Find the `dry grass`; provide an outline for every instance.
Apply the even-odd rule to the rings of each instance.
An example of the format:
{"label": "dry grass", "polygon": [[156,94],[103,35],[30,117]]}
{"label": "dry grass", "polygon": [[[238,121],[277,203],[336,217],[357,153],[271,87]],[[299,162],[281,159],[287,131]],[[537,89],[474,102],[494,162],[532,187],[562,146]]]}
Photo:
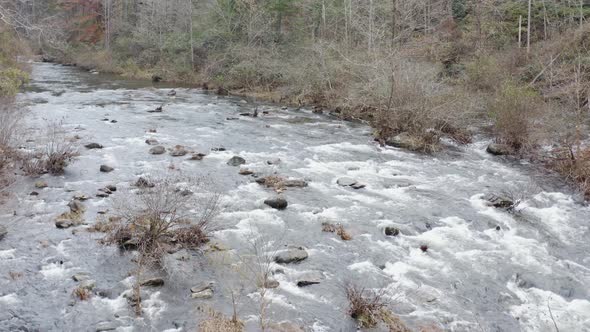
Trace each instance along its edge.
{"label": "dry grass", "polygon": [[235,318],[230,318],[225,316],[221,313],[215,311],[209,308],[208,312],[208,318],[200,322],[198,328],[198,332],[241,332],[244,328],[244,324],[240,321]]}
{"label": "dry grass", "polygon": [[345,285],[346,296],[349,302],[349,307],[348,311],[349,315],[357,321],[362,328],[368,328],[375,327],[382,318],[382,311],[387,308],[388,304],[386,299],[384,290],[376,291],[371,290],[351,284]]}
{"label": "dry grass", "polygon": [[75,297],[82,301],[85,301],[89,299],[92,295],[91,291],[90,291],[87,289],[82,287],[78,287],[74,289],[73,294]]}
{"label": "dry grass", "polygon": [[588,200],[590,197],[590,149],[589,147],[576,150],[572,148],[566,149],[562,149],[556,153],[556,156],[550,161],[550,166],[571,182],[579,186],[580,190]]}
{"label": "dry grass", "polygon": [[341,239],[345,241],[352,240],[352,236],[347,232],[342,224],[332,224],[328,222],[323,222],[322,225],[322,230],[323,232],[327,232],[336,233]]}
{"label": "dry grass", "polygon": [[73,145],[66,137],[66,132],[62,124],[63,123],[49,123],[47,131],[47,142],[44,151],[45,170],[51,174],[58,175],[64,173],[65,169],[68,165],[77,155],[77,153]]}

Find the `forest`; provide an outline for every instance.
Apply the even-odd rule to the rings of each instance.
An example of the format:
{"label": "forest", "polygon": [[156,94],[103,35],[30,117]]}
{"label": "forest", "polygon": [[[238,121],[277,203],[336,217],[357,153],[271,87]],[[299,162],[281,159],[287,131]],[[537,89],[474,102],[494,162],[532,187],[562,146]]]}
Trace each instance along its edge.
{"label": "forest", "polygon": [[[87,127],[108,138],[97,125],[68,127],[60,122],[25,129],[29,112],[22,106],[35,72],[41,62],[87,74],[161,86],[189,87],[217,98],[206,105],[237,107],[237,116],[224,116],[224,123],[244,119],[255,121],[274,112],[261,104],[287,111],[310,110],[310,114],[348,123],[302,139],[350,140],[349,132],[383,152],[392,147],[410,153],[407,163],[422,162],[411,175],[437,178],[426,184],[382,184],[384,192],[405,186],[419,192],[440,180],[425,167],[450,155],[484,144],[474,158],[495,158],[509,167],[529,166],[552,187],[555,180],[587,204],[590,194],[590,0],[0,0],[0,207],[24,181],[34,181],[34,197],[48,187],[46,175],[62,181],[77,160],[89,161],[74,145],[87,137],[77,131]],[[113,216],[97,202],[98,216],[87,232],[105,234],[100,244],[139,251],[132,259],[134,283],[126,299],[140,317],[155,300],[142,301],[143,288],[164,286],[164,279],[146,277],[180,251],[206,247],[212,252],[223,251],[215,240],[214,218],[237,211],[227,212],[231,199],[220,194],[205,197],[193,195],[210,181],[179,176],[149,177],[127,170],[126,177],[141,176],[130,185],[140,194],[112,203]],[[252,283],[258,288],[255,319],[240,317],[237,286],[223,292],[231,301],[231,312],[199,310],[208,318],[197,325],[201,331],[241,331],[254,320],[256,329],[267,331],[309,331],[295,326],[275,324],[269,298],[291,270],[276,269],[276,264],[288,264],[315,259],[301,246],[269,250],[258,238],[248,247],[254,262],[238,257],[239,264],[256,266]],[[411,316],[405,325],[403,314],[391,309],[386,288],[349,284],[339,288],[346,303],[345,313],[360,329],[380,328],[387,331],[467,331],[471,328],[512,330],[500,320],[468,326]],[[256,154],[243,148],[221,166],[240,166],[239,176],[249,176],[274,196],[257,202],[278,211],[297,209],[305,203],[288,205],[285,194],[299,190],[322,190],[304,176],[279,175],[280,167],[276,158],[260,162],[274,173],[257,172],[249,162]],[[170,128],[143,121],[150,156],[192,157],[188,160],[206,161],[227,148],[212,144],[200,150],[185,145],[165,141],[172,136],[156,136]],[[411,233],[411,253],[436,254],[442,243],[420,235],[434,231],[429,220],[419,232],[385,222],[391,217],[380,212],[373,216],[379,226],[378,236],[398,239]],[[517,193],[502,193],[485,200],[487,205],[507,213],[511,221],[520,222],[519,203],[542,220],[545,210],[529,202],[545,195],[528,187]],[[335,242],[351,243],[365,238],[365,229],[348,221],[321,219],[321,233],[335,233]],[[83,225],[87,196],[76,194],[54,224],[59,230]],[[168,112],[185,92],[179,89],[167,91],[163,101],[142,90],[146,100],[154,100],[149,115]],[[576,324],[554,317],[549,305],[540,304],[549,314],[522,330],[532,331],[541,326],[559,332],[559,325]],[[300,159],[316,162],[317,156],[335,158],[320,167],[327,173],[338,160],[331,149],[300,147],[315,152]],[[85,276],[75,275],[74,298],[83,301],[94,296]],[[339,176],[333,185],[358,192],[377,184]],[[102,122],[115,125],[128,119],[104,107],[110,103],[100,100],[91,106],[100,108]],[[240,133],[256,141],[272,124],[246,131],[242,127],[224,130],[224,135]],[[471,220],[483,215],[497,219],[484,226],[499,232],[506,229],[502,218],[487,210],[464,218]],[[115,159],[104,155],[96,177],[119,172]],[[47,146],[36,150],[28,145],[36,140],[26,135],[33,131],[47,131]],[[192,299],[213,298],[213,285],[190,288]],[[487,159],[480,166],[467,165],[470,175],[481,174],[476,182],[492,173]],[[481,208],[470,186],[459,201],[474,209]],[[388,262],[377,269],[397,277],[413,269],[401,266],[401,273]],[[315,121],[294,117],[282,134],[295,135],[290,130]],[[325,275],[296,281],[294,288],[324,283]],[[117,191],[115,184],[103,184],[96,197],[107,199]],[[36,99],[51,104],[71,86]],[[491,187],[502,176],[517,177],[498,166]],[[104,144],[92,141],[82,151],[100,151]],[[377,198],[358,199],[352,206],[372,205]],[[462,234],[456,221],[441,217],[448,227]],[[214,135],[220,120],[209,120],[207,128]],[[170,172],[185,167],[171,161],[165,166]],[[346,172],[365,171],[362,167],[347,164]],[[551,216],[554,228],[562,219],[556,211]],[[143,105],[144,98],[116,103]],[[565,239],[554,232],[546,243]],[[362,166],[379,173],[380,169],[370,162]],[[0,240],[10,233],[0,223]],[[515,283],[521,288],[522,274],[515,273]],[[366,138],[356,125],[370,128]],[[323,214],[305,211],[303,219]],[[367,151],[359,148],[347,154],[361,155]],[[288,170],[308,170],[303,165]],[[146,165],[134,160],[138,169]]]}

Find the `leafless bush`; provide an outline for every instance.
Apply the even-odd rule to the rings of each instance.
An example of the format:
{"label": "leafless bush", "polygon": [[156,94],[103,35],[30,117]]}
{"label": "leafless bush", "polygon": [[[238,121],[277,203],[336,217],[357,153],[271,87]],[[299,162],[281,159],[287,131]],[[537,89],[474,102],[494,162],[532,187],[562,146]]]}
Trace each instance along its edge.
{"label": "leafless bush", "polygon": [[550,162],[550,166],[568,180],[577,185],[586,198],[590,198],[590,149],[589,147],[577,149],[571,147],[567,149],[562,149],[556,152],[555,155]]}
{"label": "leafless bush", "polygon": [[349,302],[348,314],[353,318],[364,328],[368,328],[375,327],[381,319],[382,312],[388,305],[387,299],[385,297],[385,290],[383,289],[376,291],[368,289],[353,284],[349,284],[345,286],[346,295]]}
{"label": "leafless bush", "polygon": [[208,318],[203,320],[199,323],[199,332],[239,332],[243,331],[244,324],[240,321],[234,318],[227,317],[222,314],[211,309],[207,310]]}
{"label": "leafless bush", "polygon": [[86,300],[90,299],[91,295],[92,295],[91,291],[86,288],[82,287],[76,287],[73,292],[73,294],[74,296],[82,301],[86,301]]}
{"label": "leafless bush", "polygon": [[48,124],[47,135],[47,142],[44,151],[45,170],[50,173],[56,175],[62,174],[65,170],[65,169],[77,154],[77,153],[73,145],[66,137],[62,123],[58,122]]}
{"label": "leafless bush", "polygon": [[191,178],[174,175],[166,175],[159,177],[151,177],[146,180],[153,185],[139,188],[134,192],[129,192],[114,204],[116,217],[109,219],[115,226],[103,228],[108,229],[107,242],[119,244],[124,247],[137,247],[145,263],[159,263],[162,255],[175,246],[194,248],[208,241],[209,234],[212,229],[212,221],[217,211],[218,194],[203,192],[207,183],[205,178]]}
{"label": "leafless bush", "polygon": [[12,182],[11,178],[7,176],[6,168],[13,163],[15,155],[14,144],[20,129],[20,122],[23,116],[23,112],[15,107],[13,100],[7,97],[2,97],[0,100],[0,192],[3,192]]}

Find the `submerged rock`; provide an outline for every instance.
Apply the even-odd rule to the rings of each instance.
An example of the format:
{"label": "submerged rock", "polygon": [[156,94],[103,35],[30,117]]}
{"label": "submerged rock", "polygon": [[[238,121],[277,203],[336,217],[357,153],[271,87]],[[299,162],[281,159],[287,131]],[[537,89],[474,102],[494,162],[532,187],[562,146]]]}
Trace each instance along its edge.
{"label": "submerged rock", "polygon": [[513,153],[513,150],[509,145],[503,144],[492,143],[487,146],[486,151],[491,154],[494,155],[509,155]]}
{"label": "submerged rock", "polygon": [[88,149],[101,149],[104,147],[100,144],[96,143],[91,143],[84,146]]}
{"label": "submerged rock", "polygon": [[80,273],[78,273],[72,276],[72,279],[77,282],[85,281],[90,279],[90,275],[88,273],[82,272]]}
{"label": "submerged rock", "polygon": [[385,227],[384,231],[385,235],[390,236],[396,236],[400,234],[400,230],[398,228],[390,226],[386,227]]}
{"label": "submerged rock", "polygon": [[96,325],[96,332],[114,331],[115,330],[118,328],[118,325],[112,322],[102,322]]}
{"label": "submerged rock", "polygon": [[304,248],[300,247],[292,248],[280,252],[275,255],[274,260],[276,263],[283,264],[295,263],[299,262],[308,258],[308,253]]}
{"label": "submerged rock", "polygon": [[254,174],[254,171],[247,169],[240,169],[239,172],[240,175],[250,175]]}
{"label": "submerged rock", "polygon": [[171,156],[176,157],[183,156],[187,154],[189,152],[182,146],[176,146],[170,153]]}
{"label": "submerged rock", "polygon": [[100,168],[100,172],[103,172],[108,173],[113,171],[114,169],[113,167],[106,165],[101,165]]}
{"label": "submerged rock", "polygon": [[493,195],[489,195],[485,198],[489,203],[490,205],[496,208],[500,208],[509,209],[515,206],[515,202],[511,199],[507,197],[503,196],[494,195],[492,194]]}
{"label": "submerged rock", "polygon": [[79,214],[85,212],[86,210],[85,206],[79,201],[77,200],[73,200],[68,203],[68,207],[69,207],[71,212],[73,213],[77,213]]}
{"label": "submerged rock", "polygon": [[286,180],[282,181],[282,186],[287,187],[297,187],[301,188],[309,186],[308,185],[307,181],[295,179],[293,180]]}
{"label": "submerged rock", "polygon": [[206,155],[202,153],[195,153],[188,159],[191,160],[202,160]]}
{"label": "submerged rock", "polygon": [[304,287],[316,284],[318,284],[324,279],[324,275],[320,272],[318,271],[314,271],[312,272],[308,272],[304,274],[297,279],[297,286],[300,287]]}
{"label": "submerged rock", "polygon": [[207,283],[198,285],[190,289],[191,293],[191,297],[195,299],[209,299],[213,297],[213,290],[215,283],[213,282],[209,282]]}
{"label": "submerged rock", "polygon": [[288,204],[288,202],[283,198],[279,198],[270,198],[265,200],[264,203],[265,204],[275,209],[282,210],[287,208]]}
{"label": "submerged rock", "polygon": [[279,287],[280,284],[279,281],[278,281],[274,279],[270,278],[266,280],[265,281],[263,287],[269,289],[273,289]]}
{"label": "submerged rock", "polygon": [[228,160],[227,165],[234,166],[238,166],[242,165],[246,163],[246,160],[243,158],[239,156],[235,156]]}
{"label": "submerged rock", "polygon": [[40,189],[42,189],[48,187],[48,184],[44,181],[39,181],[35,182],[35,188]]}
{"label": "submerged rock", "polygon": [[356,184],[357,182],[356,180],[348,177],[342,177],[337,180],[337,184],[341,186],[352,186]]}
{"label": "submerged rock", "polygon": [[163,146],[153,146],[149,151],[150,154],[155,155],[160,155],[165,153],[166,151],[165,147]]}
{"label": "submerged rock", "polygon": [[160,287],[164,285],[164,280],[163,278],[155,277],[157,278],[152,278],[142,281],[140,285],[142,286],[153,287]]}
{"label": "submerged rock", "polygon": [[149,138],[151,139],[146,139],[145,143],[149,145],[157,145],[159,142],[155,139],[153,139]]}
{"label": "submerged rock", "polygon": [[114,185],[108,185],[104,188],[106,189],[112,192],[113,192],[117,191],[117,187]]}

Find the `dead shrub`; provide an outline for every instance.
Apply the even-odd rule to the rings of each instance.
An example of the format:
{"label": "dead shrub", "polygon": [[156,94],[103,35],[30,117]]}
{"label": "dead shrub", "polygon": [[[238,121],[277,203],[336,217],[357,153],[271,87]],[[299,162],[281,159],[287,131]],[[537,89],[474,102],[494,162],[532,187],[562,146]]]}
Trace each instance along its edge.
{"label": "dead shrub", "polygon": [[74,289],[73,294],[74,296],[82,301],[85,301],[89,299],[92,295],[91,291],[86,288],[82,287],[78,287]]}
{"label": "dead shrub", "polygon": [[342,224],[332,224],[328,222],[323,222],[322,225],[322,230],[323,232],[327,232],[336,233],[342,240],[347,241],[352,239],[352,236],[347,232]]}
{"label": "dead shrub", "polygon": [[73,145],[66,137],[62,123],[57,122],[55,123],[49,123],[47,131],[47,142],[44,149],[44,154],[45,170],[51,174],[56,175],[63,174],[66,168],[69,164],[77,155],[77,153]]}
{"label": "dead shrub", "polygon": [[141,256],[141,261],[146,264],[159,263],[162,255],[175,246],[194,248],[206,242],[212,229],[211,222],[217,211],[218,194],[204,192],[206,179],[182,177],[177,175],[167,175],[160,177],[147,178],[146,181],[154,185],[138,188],[133,192],[125,193],[123,198],[114,203],[115,218],[109,220],[112,225],[99,227],[108,230],[106,242],[120,245],[121,247],[138,249]]}
{"label": "dead shrub", "polygon": [[550,163],[550,167],[554,169],[568,180],[577,185],[586,198],[590,198],[590,147],[578,149],[571,148],[563,149],[556,152]]}
{"label": "dead shrub", "polygon": [[540,133],[535,126],[540,123],[540,116],[542,116],[542,109],[543,105],[537,94],[533,91],[525,87],[518,86],[510,82],[504,84],[489,106],[490,115],[494,122],[494,131],[497,142],[509,145],[516,150],[524,150],[532,148],[534,144],[538,143],[537,136]]}
{"label": "dead shrub", "polygon": [[362,328],[371,328],[376,326],[382,318],[382,311],[386,309],[388,304],[385,297],[385,292],[383,289],[376,291],[371,290],[352,284],[345,285],[346,294],[349,304],[348,314],[357,321]]}

